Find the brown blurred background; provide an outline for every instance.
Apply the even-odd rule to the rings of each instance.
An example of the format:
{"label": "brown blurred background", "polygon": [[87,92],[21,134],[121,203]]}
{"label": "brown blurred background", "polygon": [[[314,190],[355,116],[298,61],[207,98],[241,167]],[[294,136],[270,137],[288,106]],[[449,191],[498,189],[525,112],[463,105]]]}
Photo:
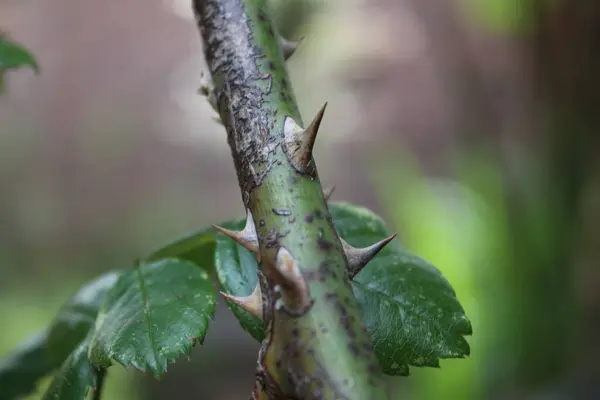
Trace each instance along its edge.
{"label": "brown blurred background", "polygon": [[[280,30],[289,38],[307,37],[288,65],[302,113],[311,117],[325,101],[330,102],[315,156],[324,186],[337,185],[334,199],[360,203],[382,214],[409,249],[437,265],[453,284],[475,327],[470,359],[443,361],[441,370],[412,369],[412,377],[390,379],[398,399],[600,399],[600,246],[600,172],[598,165],[600,114],[600,1],[591,0],[273,0],[273,12]],[[0,97],[0,313],[1,319],[0,356],[47,324],[59,307],[82,283],[106,270],[129,266],[132,260],[190,231],[243,214],[235,173],[222,127],[212,121],[213,110],[196,92],[205,63],[189,0],[1,1],[0,26],[37,55],[42,75],[21,71],[8,74],[8,93]],[[109,372],[107,400],[180,399],[231,400],[248,398],[258,345],[243,332],[222,301],[204,347],[196,349],[190,361],[180,360],[161,383],[115,366]]]}

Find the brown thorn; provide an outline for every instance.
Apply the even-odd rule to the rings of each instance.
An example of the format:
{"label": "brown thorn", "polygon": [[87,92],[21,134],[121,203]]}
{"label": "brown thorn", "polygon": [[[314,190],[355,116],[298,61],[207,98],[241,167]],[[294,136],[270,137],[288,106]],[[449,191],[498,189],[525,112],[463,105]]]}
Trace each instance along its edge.
{"label": "brown thorn", "polygon": [[244,310],[262,320],[263,319],[262,312],[262,296],[261,291],[260,284],[257,284],[254,290],[250,295],[242,297],[237,297],[221,291],[220,293],[227,299],[237,305]]}
{"label": "brown thorn", "polygon": [[301,135],[300,150],[296,153],[295,158],[298,164],[307,168],[312,158],[312,154],[317,134],[327,106],[327,101],[319,111],[309,126],[305,129]]}
{"label": "brown thorn", "polygon": [[334,186],[331,187],[323,190],[323,193],[325,201],[329,201],[332,195],[336,188],[335,184]]}
{"label": "brown thorn", "polygon": [[229,237],[255,254],[259,254],[259,242],[251,212],[248,209],[247,214],[247,218],[245,226],[243,230],[238,232],[227,229],[217,225],[213,225],[213,227],[222,233]]}
{"label": "brown thorn", "polygon": [[303,37],[298,40],[294,41],[290,41],[285,39],[286,38],[281,37],[281,47],[283,52],[284,58],[286,61],[293,55],[297,48],[304,38]]}
{"label": "brown thorn", "polygon": [[395,232],[394,234],[370,246],[363,248],[356,248],[351,246],[347,242],[340,238],[348,263],[349,271],[348,271],[350,279],[354,278],[367,264],[371,260],[390,242],[398,235]]}
{"label": "brown thorn", "polygon": [[312,303],[309,293],[308,286],[304,277],[296,260],[286,248],[282,246],[277,252],[274,271],[274,280],[279,284],[285,305],[288,309],[293,310],[298,313],[302,313],[310,307]]}

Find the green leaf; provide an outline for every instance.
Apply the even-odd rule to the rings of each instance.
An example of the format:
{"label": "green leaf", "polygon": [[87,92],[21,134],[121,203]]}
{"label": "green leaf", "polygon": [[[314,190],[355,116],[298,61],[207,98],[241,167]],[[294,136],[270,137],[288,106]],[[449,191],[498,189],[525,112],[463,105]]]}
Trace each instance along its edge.
{"label": "green leaf", "polygon": [[190,261],[204,268],[207,272],[212,273],[214,265],[215,242],[216,236],[214,228],[210,227],[190,234],[159,249],[150,254],[146,259],[148,261],[155,261],[167,258],[177,258]]}
{"label": "green leaf", "polygon": [[[365,323],[374,345],[376,354],[385,373],[393,375],[407,374],[408,365],[419,366],[439,367],[439,359],[450,358],[460,358],[470,355],[469,345],[464,336],[473,334],[471,325],[450,284],[434,266],[402,249],[396,239],[383,249],[353,280],[352,284],[354,293],[361,306]],[[337,231],[348,243],[356,247],[367,246],[389,235],[384,223],[380,218],[367,209],[340,202],[331,208]]]}
{"label": "green leaf", "polygon": [[210,321],[214,316],[216,300],[212,283],[207,273],[189,261],[177,259],[163,259],[155,262],[144,263],[122,274],[117,283],[107,294],[96,323],[96,330],[90,346],[90,359],[95,366],[105,368],[109,366],[115,361],[125,366],[131,366],[142,371],[150,370],[154,376],[160,376],[166,371],[168,362],[173,362],[182,354],[188,355],[196,343],[203,343]]}
{"label": "green leaf", "polygon": [[37,74],[39,71],[39,67],[34,57],[21,45],[9,39],[6,34],[0,32],[0,92],[2,91],[3,85],[3,79],[5,72],[11,69],[26,67],[31,67]]}
{"label": "green leaf", "polygon": [[[218,234],[216,240],[215,265],[217,276],[223,290],[228,293],[238,296],[246,296],[251,294],[258,282],[256,256],[243,246],[237,244],[231,239],[224,235]],[[234,303],[227,300],[229,306],[234,314],[240,322],[242,328],[258,341],[262,341],[265,335],[263,322],[258,318],[244,310]],[[244,228],[246,218],[231,222],[227,222],[220,225],[227,229],[238,231]]]}
{"label": "green leaf", "polygon": [[80,289],[60,310],[52,323],[48,340],[48,356],[60,365],[88,334],[90,330],[94,328],[94,324],[99,310],[104,300],[106,292],[114,286],[119,276],[120,272],[110,272],[99,277]]}
{"label": "green leaf", "polygon": [[24,67],[31,67],[34,71],[38,72],[39,68],[35,59],[25,47],[9,39],[6,34],[0,34],[0,69],[8,69]]}
{"label": "green leaf", "polygon": [[[352,282],[353,290],[363,311],[363,317],[375,349],[376,354],[385,373],[392,375],[408,375],[408,365],[439,367],[439,359],[465,357],[471,352],[464,336],[472,333],[471,325],[451,286],[437,269],[423,260],[406,252],[395,239],[357,275]],[[222,235],[217,235],[216,268],[218,277],[225,291],[236,296],[246,296],[252,292],[256,283],[257,260],[248,250]],[[329,206],[338,234],[355,247],[367,246],[390,235],[382,220],[368,209],[344,203],[334,203]],[[264,328],[260,321],[231,303],[232,309],[243,328],[258,340],[264,338]],[[243,221],[239,220],[223,226],[238,228],[243,227]]]}
{"label": "green leaf", "polygon": [[0,400],[8,400],[20,398],[30,394],[35,391],[37,382],[56,368],[60,366],[61,362],[56,362],[47,357],[46,349],[46,345],[48,337],[48,331],[46,330],[27,340],[12,351],[10,354],[0,361]]}
{"label": "green leaf", "polygon": [[94,388],[97,383],[97,376],[98,372],[89,361],[87,352],[89,343],[89,339],[85,339],[67,359],[62,366],[60,370],[54,378],[41,400],[86,400],[90,388]]}
{"label": "green leaf", "polygon": [[93,327],[101,303],[107,290],[115,284],[119,273],[111,272],[100,277],[80,289],[61,309],[49,328],[21,345],[8,356],[0,362],[0,399],[5,400],[22,397],[29,394],[35,390],[36,382],[60,366],[79,345],[85,338]]}

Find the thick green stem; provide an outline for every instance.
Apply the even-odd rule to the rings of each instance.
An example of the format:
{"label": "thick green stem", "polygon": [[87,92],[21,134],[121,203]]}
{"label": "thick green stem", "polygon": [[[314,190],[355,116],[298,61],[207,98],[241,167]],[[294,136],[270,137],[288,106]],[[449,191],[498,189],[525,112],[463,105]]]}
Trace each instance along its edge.
{"label": "thick green stem", "polygon": [[218,112],[225,126],[237,173],[243,201],[249,213],[251,227],[236,240],[257,253],[262,296],[262,314],[267,334],[260,351],[257,370],[257,382],[252,398],[289,399],[387,399],[381,372],[363,323],[360,310],[349,283],[348,262],[363,263],[359,253],[348,256],[350,247],[344,245],[335,231],[312,156],[312,146],[323,112],[305,130],[290,84],[279,37],[269,17],[265,0],[194,0],[194,7],[204,44],[205,54],[213,82]]}

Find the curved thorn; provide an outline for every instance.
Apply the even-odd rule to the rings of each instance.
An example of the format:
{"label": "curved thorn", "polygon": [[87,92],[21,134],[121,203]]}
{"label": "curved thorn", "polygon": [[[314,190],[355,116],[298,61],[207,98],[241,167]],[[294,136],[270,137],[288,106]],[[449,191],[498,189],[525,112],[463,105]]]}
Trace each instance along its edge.
{"label": "curved thorn", "polygon": [[308,286],[301,271],[297,261],[287,249],[283,246],[279,248],[276,256],[274,278],[280,286],[281,293],[284,297],[284,302],[287,308],[295,310],[301,313],[308,309],[312,302],[310,298]]}
{"label": "curved thorn", "polygon": [[332,195],[336,188],[335,184],[331,187],[323,190],[323,194],[325,199],[325,201],[329,201]]}
{"label": "curved thorn", "polygon": [[328,103],[326,102],[319,111],[310,124],[301,134],[300,143],[300,147],[296,153],[296,160],[301,166],[307,167],[311,161],[314,145],[316,141],[317,134],[325,112]]}
{"label": "curved thorn", "polygon": [[261,289],[259,284],[257,284],[254,290],[250,295],[242,297],[237,297],[221,291],[220,293],[227,299],[237,305],[244,310],[262,320],[263,319],[262,312],[262,298]]}
{"label": "curved thorn", "polygon": [[247,218],[245,226],[243,230],[238,232],[230,230],[214,224],[212,226],[219,231],[229,237],[255,254],[259,254],[259,243],[253,219],[251,212],[248,209],[247,214]]}
{"label": "curved thorn", "polygon": [[395,232],[394,234],[370,246],[363,248],[356,248],[351,246],[347,242],[340,238],[348,263],[349,271],[348,271],[350,279],[357,275],[367,264],[371,260],[391,241],[398,235]]}
{"label": "curved thorn", "polygon": [[297,48],[304,38],[303,37],[298,40],[294,41],[290,41],[285,39],[286,38],[281,37],[281,47],[283,52],[284,58],[286,61],[293,55]]}

